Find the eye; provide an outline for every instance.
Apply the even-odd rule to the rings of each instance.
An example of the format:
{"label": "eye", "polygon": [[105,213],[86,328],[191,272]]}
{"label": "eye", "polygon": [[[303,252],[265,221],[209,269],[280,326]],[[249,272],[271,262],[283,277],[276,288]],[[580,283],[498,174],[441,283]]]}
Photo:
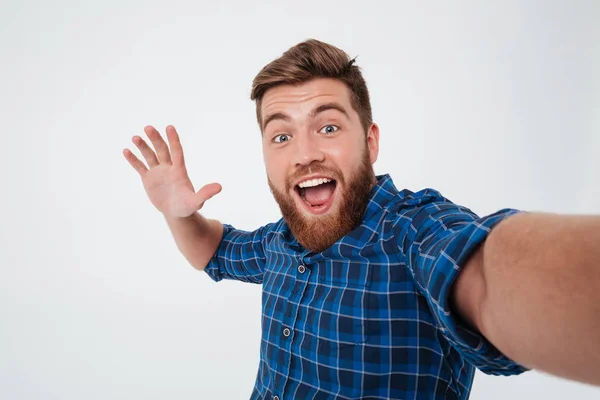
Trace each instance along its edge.
{"label": "eye", "polygon": [[334,125],[327,125],[325,126],[318,132],[330,135],[334,133],[340,128]]}
{"label": "eye", "polygon": [[290,135],[286,134],[282,134],[278,135],[273,138],[273,142],[278,143],[283,143],[288,141],[291,139]]}

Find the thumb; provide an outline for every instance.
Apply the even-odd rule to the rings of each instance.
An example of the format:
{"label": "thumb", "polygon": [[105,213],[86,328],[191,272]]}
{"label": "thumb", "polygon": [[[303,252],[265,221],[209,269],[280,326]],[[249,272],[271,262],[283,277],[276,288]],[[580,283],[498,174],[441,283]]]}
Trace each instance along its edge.
{"label": "thumb", "polygon": [[203,186],[196,194],[197,203],[200,209],[205,202],[217,194],[222,190],[222,186],[217,183],[212,183]]}

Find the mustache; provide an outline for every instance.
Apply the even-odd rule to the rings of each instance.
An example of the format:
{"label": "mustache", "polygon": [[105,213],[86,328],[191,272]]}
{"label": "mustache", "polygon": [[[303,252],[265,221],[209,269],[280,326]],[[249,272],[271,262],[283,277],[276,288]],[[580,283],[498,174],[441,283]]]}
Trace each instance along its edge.
{"label": "mustache", "polygon": [[286,182],[286,188],[288,191],[292,189],[295,183],[303,177],[309,175],[316,174],[320,174],[328,176],[334,179],[339,183],[344,183],[343,175],[340,169],[335,167],[327,167],[321,164],[314,164],[304,165],[300,167],[290,176],[288,178]]}

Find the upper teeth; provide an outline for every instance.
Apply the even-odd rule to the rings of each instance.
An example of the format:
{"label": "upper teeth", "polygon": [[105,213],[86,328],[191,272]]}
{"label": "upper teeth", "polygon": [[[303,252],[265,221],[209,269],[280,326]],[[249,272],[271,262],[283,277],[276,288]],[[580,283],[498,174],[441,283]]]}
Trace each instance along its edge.
{"label": "upper teeth", "polygon": [[298,186],[301,188],[312,187],[320,185],[324,183],[332,182],[331,181],[331,179],[323,178],[317,178],[319,179],[314,179],[308,180],[301,182]]}

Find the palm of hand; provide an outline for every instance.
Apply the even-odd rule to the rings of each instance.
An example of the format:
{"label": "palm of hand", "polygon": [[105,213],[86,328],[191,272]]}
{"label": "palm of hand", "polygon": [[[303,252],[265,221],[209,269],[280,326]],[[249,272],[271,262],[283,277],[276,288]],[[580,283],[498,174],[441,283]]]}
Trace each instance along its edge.
{"label": "palm of hand", "polygon": [[167,217],[183,218],[192,215],[202,207],[205,201],[221,191],[221,186],[216,183],[205,185],[196,193],[189,177],[185,165],[182,146],[175,128],[171,126],[167,126],[167,133],[170,149],[157,131],[151,126],[146,126],[145,131],[155,148],[156,152],[139,136],[134,136],[132,140],[142,153],[148,165],[148,167],[126,148],[123,153],[125,157],[141,177],[144,188],[152,204]]}
{"label": "palm of hand", "polygon": [[151,202],[158,210],[167,215],[179,217],[186,217],[198,210],[201,205],[197,204],[196,193],[185,169],[172,165],[160,165],[151,169],[142,179],[143,185]]}

